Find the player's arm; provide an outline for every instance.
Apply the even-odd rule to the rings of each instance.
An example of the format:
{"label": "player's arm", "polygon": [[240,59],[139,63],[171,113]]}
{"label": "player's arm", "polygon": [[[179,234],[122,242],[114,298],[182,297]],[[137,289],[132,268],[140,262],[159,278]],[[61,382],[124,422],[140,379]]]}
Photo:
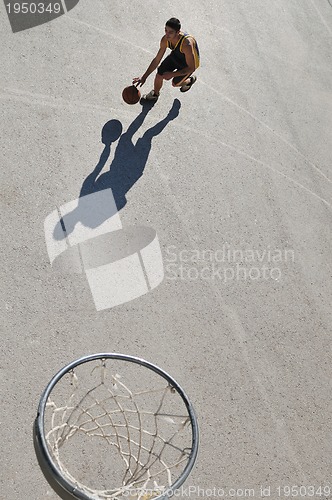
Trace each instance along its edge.
{"label": "player's arm", "polygon": [[189,39],[185,39],[183,45],[182,51],[185,56],[186,61],[186,65],[185,67],[174,72],[167,72],[162,75],[164,79],[168,80],[175,77],[184,76],[192,73],[196,70],[195,64],[194,49],[193,42]]}
{"label": "player's arm", "polygon": [[165,53],[167,46],[167,41],[165,36],[163,36],[160,43],[160,47],[156,55],[151,62],[149,66],[143,75],[139,78],[134,78],[133,83],[140,83],[141,87],[145,82],[147,78],[159,65]]}

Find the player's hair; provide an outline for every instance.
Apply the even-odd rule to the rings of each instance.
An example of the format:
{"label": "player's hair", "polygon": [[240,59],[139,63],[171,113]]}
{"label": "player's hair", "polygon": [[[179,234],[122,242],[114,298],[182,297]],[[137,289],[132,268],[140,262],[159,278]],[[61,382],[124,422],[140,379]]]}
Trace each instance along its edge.
{"label": "player's hair", "polygon": [[170,18],[166,23],[166,27],[167,26],[177,31],[180,31],[181,27],[181,23],[180,23],[179,19],[172,17],[174,18]]}

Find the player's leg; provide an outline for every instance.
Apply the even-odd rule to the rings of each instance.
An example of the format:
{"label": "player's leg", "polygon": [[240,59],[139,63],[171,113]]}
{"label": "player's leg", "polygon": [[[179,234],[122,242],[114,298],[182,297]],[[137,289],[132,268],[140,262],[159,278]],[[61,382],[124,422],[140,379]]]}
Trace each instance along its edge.
{"label": "player's leg", "polygon": [[190,83],[190,79],[191,73],[189,73],[187,74],[182,76],[176,77],[172,79],[172,86],[175,87],[182,87],[182,86]]}
{"label": "player's leg", "polygon": [[147,94],[143,96],[143,99],[150,101],[157,101],[164,81],[162,76],[164,73],[173,71],[178,68],[176,68],[176,63],[172,55],[168,55],[164,60],[158,68],[157,73],[155,77],[154,84],[154,88]]}
{"label": "player's leg", "polygon": [[180,87],[180,91],[183,92],[190,90],[191,86],[196,82],[197,78],[196,76],[191,74],[189,74],[182,76],[173,78],[172,83],[173,87]]}
{"label": "player's leg", "polygon": [[156,77],[155,75],[154,86],[154,91],[155,95],[159,95],[161,89],[163,85],[163,80],[162,75],[157,72]]}

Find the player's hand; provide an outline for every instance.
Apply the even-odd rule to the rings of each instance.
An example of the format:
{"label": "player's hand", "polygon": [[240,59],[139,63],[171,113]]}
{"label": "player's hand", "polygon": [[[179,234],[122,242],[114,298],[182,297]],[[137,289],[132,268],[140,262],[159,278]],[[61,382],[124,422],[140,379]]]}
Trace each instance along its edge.
{"label": "player's hand", "polygon": [[135,77],[133,80],[133,84],[139,84],[139,86],[145,85],[144,84],[146,80],[146,77],[142,76],[143,77]]}

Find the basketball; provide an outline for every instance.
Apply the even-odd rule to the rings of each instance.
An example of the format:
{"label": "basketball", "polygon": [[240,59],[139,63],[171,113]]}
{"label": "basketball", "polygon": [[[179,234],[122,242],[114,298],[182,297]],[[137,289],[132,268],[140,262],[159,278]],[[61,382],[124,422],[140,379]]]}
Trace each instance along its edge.
{"label": "basketball", "polygon": [[122,93],[122,97],[124,101],[128,104],[135,104],[140,100],[141,96],[140,92],[135,85],[132,85],[125,88]]}

